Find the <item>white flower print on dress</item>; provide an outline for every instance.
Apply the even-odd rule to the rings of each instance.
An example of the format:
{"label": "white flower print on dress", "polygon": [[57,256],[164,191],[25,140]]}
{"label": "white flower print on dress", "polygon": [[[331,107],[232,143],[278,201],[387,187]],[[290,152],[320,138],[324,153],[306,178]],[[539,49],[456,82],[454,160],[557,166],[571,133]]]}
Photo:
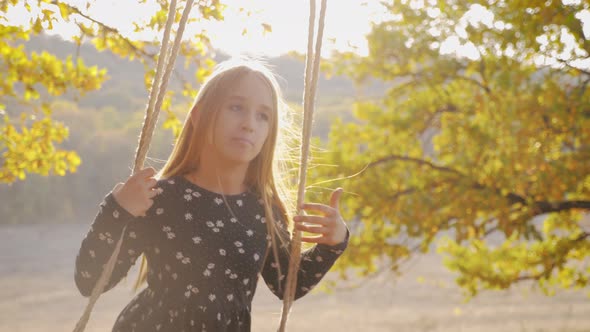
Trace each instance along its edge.
{"label": "white flower print on dress", "polygon": [[258,261],[260,258],[259,254],[257,253],[256,252],[253,256],[255,261]]}
{"label": "white flower print on dress", "polygon": [[184,192],[188,193],[192,193],[192,189],[188,188],[184,190],[186,191]]}
{"label": "white flower print on dress", "polygon": [[226,251],[223,249],[219,249],[219,251],[220,255],[225,256],[226,256]]}
{"label": "white flower print on dress", "polygon": [[201,243],[202,239],[198,236],[196,236],[192,238],[193,242],[196,244],[197,244]]}
{"label": "white flower print on dress", "polygon": [[234,244],[236,247],[241,247],[243,246],[242,242],[238,241],[235,241]]}
{"label": "white flower print on dress", "polygon": [[95,256],[95,251],[93,250],[89,250],[89,255],[93,258],[95,258],[96,254]]}
{"label": "white flower print on dress", "polygon": [[266,223],[266,219],[263,217],[261,217],[260,221],[262,222],[260,223],[264,223],[262,224]]}
{"label": "white flower print on dress", "polygon": [[193,220],[193,217],[191,213],[186,213],[185,216],[185,220],[188,221]]}
{"label": "white flower print on dress", "polygon": [[248,229],[246,232],[246,234],[250,237],[254,235],[252,234],[254,234],[252,230]]}
{"label": "white flower print on dress", "polygon": [[162,208],[157,208],[156,210],[156,214],[159,215],[161,215],[164,211],[164,209]]}
{"label": "white flower print on dress", "polygon": [[201,197],[201,194],[199,192],[196,191],[192,192],[192,194],[193,196],[199,198],[197,197]]}
{"label": "white flower print on dress", "polygon": [[243,281],[243,284],[246,285],[249,283],[249,278],[245,278]]}
{"label": "white flower print on dress", "polygon": [[132,231],[129,233],[129,237],[135,239],[136,239],[136,233]]}
{"label": "white flower print on dress", "polygon": [[256,220],[260,220],[261,216],[258,214],[255,216]]}
{"label": "white flower print on dress", "polygon": [[185,193],[184,198],[186,201],[191,201],[192,199],[192,195],[190,194],[186,194]]}
{"label": "white flower print on dress", "polygon": [[199,292],[199,291],[197,287],[194,287],[190,284],[186,286],[187,291],[185,293],[185,297],[189,298],[193,293],[196,294]]}
{"label": "white flower print on dress", "polygon": [[215,224],[211,221],[207,221],[206,224],[208,227],[215,227]]}
{"label": "white flower print on dress", "polygon": [[240,200],[237,200],[236,202],[239,207],[242,207],[243,206],[243,202],[240,198]]}
{"label": "white flower print on dress", "polygon": [[181,252],[177,252],[176,257],[178,259],[184,264],[190,264],[190,258],[188,257],[184,257],[183,253]]}
{"label": "white flower print on dress", "polygon": [[237,223],[238,220],[236,218],[232,217],[231,219],[230,217],[230,221],[233,223]]}
{"label": "white flower print on dress", "polygon": [[233,301],[234,297],[234,295],[232,294],[228,294],[227,297],[228,301],[231,301],[229,302]]}
{"label": "white flower print on dress", "polygon": [[167,233],[167,238],[170,239],[170,240],[175,238],[175,232],[174,234],[171,230],[171,227],[167,226],[163,226],[162,230]]}
{"label": "white flower print on dress", "polygon": [[118,210],[114,210],[113,212],[113,216],[116,220],[119,216],[119,212]]}
{"label": "white flower print on dress", "polygon": [[209,295],[208,297],[211,302],[215,301],[216,297],[216,295],[214,294],[209,294]]}
{"label": "white flower print on dress", "polygon": [[214,202],[218,205],[220,205],[224,202],[223,201],[221,198],[217,197],[214,199]]}
{"label": "white flower print on dress", "polygon": [[224,224],[222,220],[217,220],[216,222],[216,226],[219,227],[224,227]]}
{"label": "white flower print on dress", "polygon": [[111,238],[111,234],[108,232],[103,233],[99,233],[99,239],[103,241],[105,241],[106,240],[108,244],[110,244],[114,243],[113,239]]}

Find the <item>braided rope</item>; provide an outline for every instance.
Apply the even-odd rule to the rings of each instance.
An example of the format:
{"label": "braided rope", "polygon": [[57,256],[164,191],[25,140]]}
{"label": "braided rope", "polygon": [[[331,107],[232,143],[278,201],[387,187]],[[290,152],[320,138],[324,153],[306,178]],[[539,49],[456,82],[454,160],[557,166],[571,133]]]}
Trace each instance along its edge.
{"label": "braided rope", "polygon": [[[166,24],[157,64],[156,74],[153,80],[139,143],[134,164],[133,174],[140,170],[143,166],[149,147],[154,129],[158,116],[170,75],[174,67],[174,62],[176,58],[186,23],[194,0],[188,0],[182,16],[171,53],[169,59],[167,59],[168,49],[168,43],[172,24],[174,20],[176,5],[176,0],[171,0]],[[73,331],[78,332],[84,331],[93,308],[98,299],[103,292],[111,277],[119,254],[126,229],[125,226],[112,254],[105,266],[91,293],[88,304]],[[162,75],[163,63],[168,62],[165,71]],[[160,82],[163,76],[163,80],[160,84]]]}
{"label": "braided rope", "polygon": [[132,173],[133,174],[140,170],[144,163],[147,154],[146,143],[151,140],[151,136],[148,137],[149,128],[151,128],[155,104],[160,94],[160,82],[163,75],[163,71],[164,65],[167,60],[169,37],[174,17],[171,13],[175,12],[176,4],[176,0],[171,0],[169,8],[169,13],[163,35],[163,38],[157,62],[157,66],[155,76],[151,87],[148,104],[145,113],[144,124],[143,124],[139,142],[135,157],[134,166]]}
{"label": "braided rope", "polygon": [[[310,0],[310,7],[308,40],[308,51],[306,57],[306,65],[304,89],[304,114],[301,153],[301,163],[299,175],[299,182],[297,204],[297,215],[301,215],[302,211],[300,207],[304,203],[305,188],[309,150],[309,144],[311,136],[311,130],[318,76],[324,25],[327,0],[322,0],[317,34],[315,53],[312,50],[314,30],[316,5],[314,0]],[[283,332],[286,330],[286,325],[290,309],[294,301],[296,291],[297,279],[297,274],[299,269],[301,254],[301,231],[293,229],[290,258],[287,279],[287,284],[283,298],[283,307],[281,315],[280,325],[278,331]],[[311,62],[312,56],[314,60],[312,69]]]}

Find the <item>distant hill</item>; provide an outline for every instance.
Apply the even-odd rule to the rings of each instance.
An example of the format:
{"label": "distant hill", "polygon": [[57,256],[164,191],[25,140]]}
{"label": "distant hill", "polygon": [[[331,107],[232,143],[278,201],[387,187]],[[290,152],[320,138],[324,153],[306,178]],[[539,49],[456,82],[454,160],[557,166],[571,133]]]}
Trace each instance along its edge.
{"label": "distant hill", "polygon": [[[142,64],[137,61],[122,59],[108,51],[99,52],[93,46],[84,44],[80,47],[79,55],[87,65],[95,65],[101,68],[105,68],[110,78],[99,91],[91,92],[78,100],[78,104],[82,107],[90,107],[99,108],[107,106],[114,106],[118,111],[135,110],[139,108],[143,108],[147,99],[147,92],[143,83],[144,69]],[[304,65],[303,61],[288,55],[266,59],[269,65],[279,77],[279,81],[285,97],[289,102],[300,103],[302,97]],[[72,42],[66,41],[57,36],[42,35],[33,37],[24,44],[27,51],[47,51],[65,59],[69,55],[75,56],[77,52],[77,46]],[[321,104],[323,99],[330,100],[339,99],[344,96],[355,96],[357,92],[352,81],[346,77],[336,76],[328,79],[322,74],[318,84],[317,102]],[[184,69],[185,58],[179,57],[176,61],[176,70],[187,79],[193,79],[196,68],[194,64]],[[383,93],[384,89],[383,85],[375,84],[370,95]],[[179,90],[180,84],[172,76],[169,89]],[[219,62],[229,57],[219,51],[215,59]],[[368,91],[364,89],[364,94]]]}

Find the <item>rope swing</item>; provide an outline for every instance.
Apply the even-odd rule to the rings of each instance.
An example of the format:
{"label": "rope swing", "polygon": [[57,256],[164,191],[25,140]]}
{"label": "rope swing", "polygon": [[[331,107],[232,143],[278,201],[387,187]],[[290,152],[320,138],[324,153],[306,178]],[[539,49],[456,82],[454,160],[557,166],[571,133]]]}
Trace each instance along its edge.
{"label": "rope swing", "polygon": [[[168,47],[170,33],[176,10],[176,0],[171,0],[168,15],[157,62],[157,68],[151,87],[150,94],[138,147],[136,153],[132,175],[142,169],[146,157],[163,100],[179,49],[182,37],[194,0],[187,0],[172,47]],[[304,81],[303,107],[304,111],[297,205],[297,216],[302,214],[301,206],[304,200],[310,137],[318,75],[324,23],[327,0],[322,0],[321,5],[317,38],[315,42],[315,53],[313,47],[316,4],[315,0],[310,0],[310,9],[308,39],[308,45]],[[296,293],[297,273],[301,257],[301,231],[293,229],[291,253],[283,302],[280,324],[278,331],[285,332],[287,320]],[[106,264],[89,298],[88,304],[72,332],[83,332],[90,317],[91,312],[99,297],[103,292],[111,277],[121,248],[126,229],[125,225],[121,236],[117,242],[113,253]]]}
{"label": "rope swing", "polygon": [[[322,0],[321,5],[317,38],[315,42],[315,54],[313,48],[313,41],[314,37],[316,4],[315,0],[310,0],[310,9],[308,33],[308,47],[306,57],[306,64],[304,82],[304,96],[303,100],[304,114],[301,149],[299,179],[297,202],[297,215],[302,215],[302,209],[300,208],[304,201],[310,138],[318,76],[326,8],[327,0]],[[281,314],[280,326],[278,332],[284,332],[286,329],[286,325],[290,309],[294,301],[296,291],[297,279],[297,274],[299,269],[301,254],[301,231],[293,228],[289,266],[287,276],[287,283],[283,299],[283,306]]]}
{"label": "rope swing", "polygon": [[[174,67],[174,63],[179,50],[182,37],[194,0],[188,0],[184,9],[172,49],[169,49],[168,44],[170,33],[176,10],[176,0],[171,0],[169,8],[168,15],[158,59],[156,73],[152,84],[138,148],[136,154],[132,175],[142,169],[149,147],[168,83],[169,79]],[[83,332],[89,319],[91,311],[99,297],[103,292],[113,272],[126,230],[125,226],[119,239],[112,255],[105,266],[90,296],[89,301],[81,317],[73,330],[75,332]],[[162,72],[165,62],[166,66],[164,73]]]}

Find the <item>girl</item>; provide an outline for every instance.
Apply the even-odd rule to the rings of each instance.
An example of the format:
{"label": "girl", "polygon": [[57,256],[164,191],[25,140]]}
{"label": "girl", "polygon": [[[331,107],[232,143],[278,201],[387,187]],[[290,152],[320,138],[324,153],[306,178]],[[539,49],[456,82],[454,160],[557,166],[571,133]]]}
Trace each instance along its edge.
{"label": "girl", "polygon": [[[76,258],[75,282],[82,295],[89,296],[125,225],[128,225],[116,266],[106,290],[111,289],[124,277],[140,255],[147,257],[147,286],[125,307],[114,324],[113,331],[250,331],[251,305],[260,273],[271,291],[281,299],[285,288],[290,249],[287,225],[289,219],[285,202],[280,193],[281,184],[273,169],[282,101],[276,81],[267,69],[256,63],[227,63],[221,65],[202,87],[169,159],[158,175],[153,168],[143,169],[115,187],[105,198]],[[302,237],[302,241],[317,244],[302,254],[297,286],[296,298],[306,295],[321,279],[348,245],[348,230],[339,212],[338,202],[342,189],[332,192],[330,205],[304,204],[303,209],[315,211],[316,215],[294,217],[294,228],[317,235]]]}

